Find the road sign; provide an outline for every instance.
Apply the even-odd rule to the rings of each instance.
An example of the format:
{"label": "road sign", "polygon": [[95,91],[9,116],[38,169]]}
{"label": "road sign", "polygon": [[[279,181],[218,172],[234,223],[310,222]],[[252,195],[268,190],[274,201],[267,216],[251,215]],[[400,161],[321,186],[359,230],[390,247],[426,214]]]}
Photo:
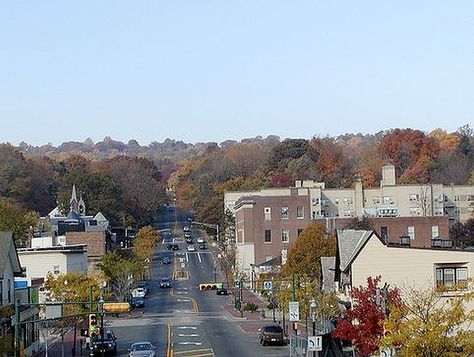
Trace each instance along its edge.
{"label": "road sign", "polygon": [[263,285],[264,290],[272,290],[272,281],[265,281],[264,280]]}
{"label": "road sign", "polygon": [[322,351],[322,336],[308,336],[308,351]]}
{"label": "road sign", "polygon": [[289,315],[290,321],[294,322],[299,321],[299,303],[297,302],[291,301],[293,302],[289,302]]}

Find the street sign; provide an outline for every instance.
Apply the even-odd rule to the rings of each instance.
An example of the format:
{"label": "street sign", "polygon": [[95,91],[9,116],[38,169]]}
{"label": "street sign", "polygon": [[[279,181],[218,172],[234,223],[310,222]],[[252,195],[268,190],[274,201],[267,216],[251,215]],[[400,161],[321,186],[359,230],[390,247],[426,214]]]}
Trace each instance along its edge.
{"label": "street sign", "polygon": [[294,301],[290,302],[289,303],[289,320],[293,322],[295,322],[299,321],[299,303]]}
{"label": "street sign", "polygon": [[265,281],[264,280],[263,285],[264,290],[272,290],[272,281]]}
{"label": "street sign", "polygon": [[322,336],[308,336],[308,351],[322,351]]}

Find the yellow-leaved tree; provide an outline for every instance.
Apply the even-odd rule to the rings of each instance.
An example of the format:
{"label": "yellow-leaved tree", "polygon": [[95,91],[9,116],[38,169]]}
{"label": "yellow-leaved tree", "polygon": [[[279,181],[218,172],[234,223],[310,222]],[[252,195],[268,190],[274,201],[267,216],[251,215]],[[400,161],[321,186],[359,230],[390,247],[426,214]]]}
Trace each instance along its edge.
{"label": "yellow-leaved tree", "polygon": [[448,356],[467,356],[474,351],[474,310],[468,310],[469,302],[473,301],[474,293],[466,291],[463,295],[461,291],[456,291],[460,294],[450,292],[443,292],[436,289],[419,290],[409,287],[403,295],[403,304],[391,311],[388,319],[385,323],[386,332],[382,342],[386,347],[394,348],[400,352],[401,356],[439,357]]}

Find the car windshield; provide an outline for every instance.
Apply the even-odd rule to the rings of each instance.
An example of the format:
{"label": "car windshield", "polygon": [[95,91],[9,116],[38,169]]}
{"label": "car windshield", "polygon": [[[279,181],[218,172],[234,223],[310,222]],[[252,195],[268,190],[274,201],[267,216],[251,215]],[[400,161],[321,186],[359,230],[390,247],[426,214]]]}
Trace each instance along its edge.
{"label": "car windshield", "polygon": [[168,278],[165,278],[161,279],[161,282],[166,283],[170,281]]}
{"label": "car windshield", "polygon": [[282,332],[282,328],[278,326],[269,326],[265,328],[265,332],[274,333],[280,333]]}
{"label": "car windshield", "polygon": [[148,343],[145,343],[141,344],[134,344],[132,347],[132,351],[143,351],[152,350],[152,345]]}

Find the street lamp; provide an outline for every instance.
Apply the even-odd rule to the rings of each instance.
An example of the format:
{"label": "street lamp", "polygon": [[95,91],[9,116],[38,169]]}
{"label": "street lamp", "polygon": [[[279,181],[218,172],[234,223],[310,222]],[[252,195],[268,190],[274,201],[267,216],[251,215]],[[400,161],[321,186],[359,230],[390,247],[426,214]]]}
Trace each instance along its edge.
{"label": "street lamp", "polygon": [[[314,298],[312,298],[310,302],[310,312],[312,320],[312,335],[315,336],[316,334],[316,311],[317,304]],[[313,351],[313,357],[316,357],[316,351]]]}

